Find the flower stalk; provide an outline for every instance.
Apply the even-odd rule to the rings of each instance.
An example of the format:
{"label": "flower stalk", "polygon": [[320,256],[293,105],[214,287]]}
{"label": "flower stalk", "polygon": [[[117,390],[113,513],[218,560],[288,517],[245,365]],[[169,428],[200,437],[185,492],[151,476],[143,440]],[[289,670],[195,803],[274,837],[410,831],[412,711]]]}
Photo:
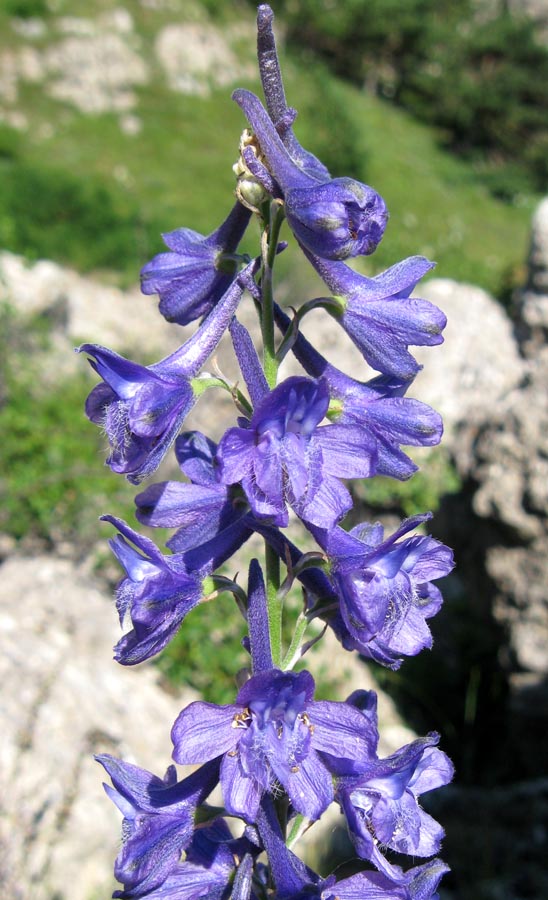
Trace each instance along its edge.
{"label": "flower stalk", "polygon": [[[121,627],[129,627],[115,646],[116,661],[130,666],[162,653],[199,603],[217,603],[220,594],[233,594],[233,610],[246,621],[247,666],[235,675],[234,701],[223,706],[197,700],[180,711],[171,731],[175,763],[200,767],[180,782],[172,765],[163,779],[108,755],[98,758],[113,782],[105,789],[123,815],[124,840],[114,869],[122,888],[113,897],[159,900],[226,900],[297,900],[305,896],[322,900],[436,900],[438,884],[448,867],[438,858],[444,828],[420,808],[420,795],[448,783],[454,771],[434,732],[380,758],[375,692],[359,689],[344,700],[316,700],[313,674],[297,666],[330,628],[343,648],[393,670],[432,644],[427,621],[439,610],[443,598],[435,582],[454,566],[451,550],[422,532],[429,512],[407,519],[387,537],[381,523],[360,523],[349,530],[344,520],[354,503],[348,483],[381,475],[405,481],[418,467],[401,447],[432,446],[441,440],[442,422],[435,410],[406,396],[419,367],[408,347],[441,344],[445,317],[435,306],[410,294],[433,264],[415,256],[370,279],[355,273],[343,260],[373,253],[383,236],[388,212],[377,190],[348,178],[332,178],[323,163],[300,145],[291,129],[297,112],[287,106],[274,37],[272,9],[263,3],[257,11],[258,59],[266,106],[247,90],[233,93],[250,126],[240,141],[235,204],[222,225],[206,237],[184,227],[163,236],[169,252],[157,255],[142,270],[142,291],[159,295],[160,313],[178,325],[202,320],[178,352],[148,367],[92,344],[82,345],[101,380],[86,401],[88,418],[105,429],[112,449],[106,464],[136,484],[153,473],[173,445],[181,477],[149,484],[135,497],[137,521],[150,528],[170,528],[165,552],[117,516],[102,517],[118,531],[110,546],[125,572],[115,592]],[[348,879],[321,878],[297,855],[300,838],[336,802],[364,869]],[[274,273],[284,222],[302,253],[326,284],[325,296],[296,302],[292,318],[276,303]],[[332,316],[335,326],[357,346],[374,373],[366,382],[334,367],[300,332],[301,320],[313,309]],[[217,443],[199,431],[180,431],[192,405],[208,401],[214,388],[231,394],[235,418]],[[203,368],[225,333],[229,334],[242,378],[235,385]],[[253,535],[264,540],[264,562],[251,558],[245,584],[222,569]],[[262,237],[254,260],[238,254],[238,246],[252,217],[258,222]],[[237,317],[246,302],[257,312],[261,342]],[[292,353],[303,373],[280,379],[280,363]],[[296,616],[286,597],[300,589],[303,603]],[[233,838],[226,817],[241,819],[241,837]],[[206,805],[212,790],[220,785],[223,804]],[[405,869],[391,858],[392,851],[411,858]]]}

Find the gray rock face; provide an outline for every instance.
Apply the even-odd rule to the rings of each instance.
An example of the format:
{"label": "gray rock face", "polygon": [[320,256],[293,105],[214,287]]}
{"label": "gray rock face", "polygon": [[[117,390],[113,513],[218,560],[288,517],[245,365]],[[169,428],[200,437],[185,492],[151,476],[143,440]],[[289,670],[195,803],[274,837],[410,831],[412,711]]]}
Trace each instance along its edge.
{"label": "gray rock face", "polygon": [[[538,720],[548,713],[548,346],[548,198],[540,206],[534,216],[527,288],[519,298],[517,329],[518,340],[511,349],[487,324],[484,336],[486,347],[498,344],[491,352],[498,355],[501,368],[508,366],[497,389],[495,382],[481,401],[460,413],[451,444],[452,453],[463,481],[470,515],[475,520],[473,537],[477,564],[483,566],[490,583],[492,610],[495,620],[505,628],[508,642],[503,654],[508,673],[513,707],[516,712]],[[517,354],[520,348],[523,354],[521,361]]]}
{"label": "gray rock face", "polygon": [[177,698],[160,689],[154,668],[125,669],[112,660],[112,645],[118,636],[114,610],[86,572],[75,568],[69,561],[46,557],[32,559],[13,556],[1,566],[3,600],[0,615],[0,725],[2,736],[0,744],[0,896],[6,900],[87,900],[109,896],[114,884],[111,867],[119,845],[120,816],[101,790],[102,769],[93,759],[93,753],[108,752],[162,775],[170,761],[171,747],[169,730],[181,707],[194,698],[188,691]]}
{"label": "gray rock face", "polygon": [[530,370],[526,381],[493,407],[490,416],[483,410],[462,424],[457,436],[456,461],[462,477],[473,482],[472,508],[478,519],[497,526],[501,542],[487,549],[486,568],[496,586],[494,609],[496,618],[508,628],[511,652],[518,670],[534,673],[542,680],[548,672],[548,392],[548,357],[542,357]]}
{"label": "gray rock face", "polygon": [[155,298],[146,297],[136,288],[124,292],[45,259],[30,265],[21,257],[4,250],[0,255],[0,297],[22,316],[45,315],[54,321],[56,344],[53,349],[56,364],[78,365],[77,358],[70,350],[75,344],[82,341],[100,343],[118,351],[139,350],[142,356],[143,335],[146,335],[146,353],[151,357],[165,355],[178,346],[181,340],[181,332],[169,324],[159,315]]}
{"label": "gray rock face", "polygon": [[517,334],[523,353],[530,358],[535,357],[548,342],[548,196],[539,205],[533,217],[528,264],[528,279],[524,290],[518,293],[516,298]]}
{"label": "gray rock face", "polygon": [[[48,15],[47,19],[13,17],[5,24],[20,39],[0,52],[0,119],[21,130],[30,128],[29,116],[20,108],[25,87],[29,82],[51,102],[71,106],[87,117],[109,112],[118,115],[121,130],[128,134],[137,134],[141,128],[138,88],[158,78],[172,90],[192,95],[208,96],[212,88],[225,87],[232,83],[255,77],[255,66],[247,48],[253,45],[254,30],[250,24],[239,21],[222,29],[212,24],[201,6],[186,0],[183,4],[165,3],[165,12],[174,19],[154,33],[154,50],[148,48],[129,10],[122,6],[114,7],[92,17]],[[39,140],[47,137],[60,120],[54,113],[52,122],[33,136]],[[152,6],[157,9],[162,5],[153,1]]]}
{"label": "gray rock face", "polygon": [[[225,87],[243,78],[253,78],[254,72],[253,66],[243,63],[231,46],[231,39],[242,36],[242,23],[238,22],[236,27],[226,29],[226,33],[208,23],[187,22],[168,25],[158,33],[155,44],[156,55],[164,71],[170,88],[184,94],[208,96],[212,87]],[[254,37],[254,28],[244,28],[244,33],[252,46]]]}
{"label": "gray rock face", "polygon": [[416,292],[437,306],[447,315],[447,325],[444,331],[444,342],[440,347],[416,349],[415,355],[424,368],[417,377],[410,394],[430,404],[442,415],[444,422],[444,445],[451,451],[453,443],[453,431],[456,425],[481,409],[490,410],[495,402],[505,395],[521,381],[524,368],[514,337],[511,323],[498,302],[481,288],[447,279],[432,279]]}

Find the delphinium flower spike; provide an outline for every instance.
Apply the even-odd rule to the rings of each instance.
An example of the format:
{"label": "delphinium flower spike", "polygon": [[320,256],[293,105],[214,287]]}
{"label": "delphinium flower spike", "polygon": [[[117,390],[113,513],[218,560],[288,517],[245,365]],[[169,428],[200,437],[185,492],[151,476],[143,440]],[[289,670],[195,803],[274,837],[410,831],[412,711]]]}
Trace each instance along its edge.
{"label": "delphinium flower spike", "polygon": [[[194,333],[173,355],[146,367],[90,343],[81,347],[104,382],[93,389],[85,406],[90,419],[104,428],[111,444],[110,467],[136,484],[156,470],[173,443],[180,474],[146,487],[136,496],[136,517],[145,527],[172,529],[164,551],[117,516],[102,517],[118,530],[110,545],[125,572],[115,592],[120,624],[130,626],[115,647],[115,659],[125,666],[140,663],[163,651],[195,607],[229,591],[234,597],[233,611],[244,618],[246,665],[236,674],[233,703],[219,704],[196,698],[181,710],[171,730],[175,763],[200,767],[180,780],[171,766],[164,779],[107,755],[98,757],[113,782],[106,790],[123,814],[123,842],[116,863],[120,900],[407,900],[434,900],[446,865],[437,858],[406,868],[390,860],[393,852],[424,860],[438,853],[444,829],[420,807],[420,795],[447,783],[454,773],[433,732],[380,759],[376,693],[357,689],[344,702],[316,699],[312,672],[294,668],[330,626],[343,647],[393,669],[432,643],[427,621],[443,602],[435,581],[452,569],[452,551],[433,538],[411,532],[428,521],[429,513],[408,518],[388,537],[379,523],[348,527],[343,520],[354,500],[344,481],[380,474],[406,480],[417,468],[401,446],[435,446],[442,436],[442,420],[430,407],[405,395],[419,367],[408,347],[441,343],[445,317],[434,305],[409,295],[433,265],[423,257],[410,257],[371,279],[353,271],[341,260],[374,251],[384,233],[388,213],[382,198],[371,188],[349,178],[332,178],[324,165],[298,143],[292,128],[297,112],[287,105],[269,7],[261,4],[257,13],[258,59],[267,108],[248,90],[233,93],[254,132],[244,131],[235,168],[237,202],[223,224],[207,238],[186,227],[163,235],[169,252],[159,254],[142,269],[143,292],[160,294],[160,312],[180,325],[202,318]],[[334,802],[341,808],[358,857],[374,868],[343,879],[319,877],[293,850],[299,837]],[[275,303],[273,266],[284,245],[277,240],[285,216],[307,260],[323,278],[331,295],[304,302],[291,319]],[[317,307],[335,316],[377,374],[367,382],[338,370],[298,330],[304,315]],[[217,441],[197,430],[180,433],[184,419],[198,397],[212,386],[224,387],[234,399],[235,419]],[[202,373],[203,365],[228,331],[243,381]],[[265,540],[265,561],[250,560],[246,588],[220,568],[251,538]],[[237,249],[252,214],[261,228],[260,252],[251,263]],[[302,551],[283,530],[293,526],[292,512],[317,542],[317,549]],[[244,309],[235,315],[246,289],[258,316],[262,353]],[[305,373],[279,380],[279,364],[291,350]],[[292,592],[300,583],[302,599],[288,640],[288,621],[294,610]],[[210,806],[209,795],[218,784],[223,806]],[[203,645],[204,663],[215,650],[214,637]],[[307,630],[318,618],[325,627],[311,637]],[[226,816],[240,820],[236,833],[229,829]]]}

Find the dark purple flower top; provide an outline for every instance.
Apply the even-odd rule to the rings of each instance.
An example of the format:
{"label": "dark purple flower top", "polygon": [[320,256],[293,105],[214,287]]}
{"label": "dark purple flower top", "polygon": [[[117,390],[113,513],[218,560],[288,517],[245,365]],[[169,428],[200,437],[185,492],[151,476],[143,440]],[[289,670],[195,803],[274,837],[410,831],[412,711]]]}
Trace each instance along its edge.
{"label": "dark purple flower top", "polygon": [[[388,538],[380,524],[361,524],[347,533],[338,524],[353,502],[342,480],[383,474],[405,479],[417,468],[401,446],[438,444],[443,425],[434,410],[404,396],[419,367],[408,347],[440,344],[446,317],[435,306],[410,294],[432,265],[425,257],[409,257],[371,279],[352,270],[341,260],[373,252],[383,237],[389,211],[376,190],[351,178],[332,178],[326,167],[299,144],[292,130],[297,112],[287,106],[272,29],[273,10],[261,4],[257,15],[259,67],[267,108],[248,90],[233,94],[255,134],[241,140],[236,203],[225,221],[208,237],[183,227],[162,235],[168,251],[158,254],[141,270],[143,293],[159,293],[161,314],[180,325],[205,317],[191,338],[167,358],[145,367],[93,343],[81,346],[102,381],[90,394],[85,408],[90,419],[105,429],[112,449],[107,464],[136,484],[157,469],[173,442],[183,478],[147,486],[136,498],[138,520],[147,526],[175,528],[164,553],[119,518],[104,516],[119,531],[110,544],[125,573],[115,593],[120,622],[131,626],[115,647],[116,660],[130,666],[164,649],[194,605],[230,590],[246,621],[249,668],[239,674],[236,702],[221,706],[197,700],[181,711],[172,729],[175,762],[202,767],[178,783],[173,766],[163,779],[106,755],[98,758],[113,780],[107,791],[123,815],[122,844],[114,871],[124,887],[113,895],[121,900],[265,900],[436,900],[438,883],[447,867],[437,859],[404,871],[385,857],[385,849],[424,858],[438,852],[444,830],[419,804],[421,794],[450,781],[452,768],[434,733],[412,742],[384,760],[377,757],[379,736],[375,692],[355,690],[344,703],[315,700],[311,673],[289,669],[314,641],[305,642],[305,625],[318,616],[329,624],[344,645],[393,668],[432,642],[426,622],[443,602],[434,581],[452,569],[452,551],[430,537],[408,534],[430,516],[409,518]],[[317,820],[334,799],[342,807],[357,853],[378,868],[341,880],[318,876],[286,846],[288,823],[294,840],[305,819]],[[277,238],[284,215],[303,251],[331,293],[306,302],[291,321],[274,303],[271,273],[274,258],[286,245]],[[317,307],[329,310],[379,375],[365,383],[336,369],[298,333],[303,316]],[[178,433],[196,398],[213,385],[230,390],[241,417],[217,445],[200,432]],[[267,579],[256,558],[250,561],[247,589],[215,572],[254,532],[267,540]],[[228,330],[247,394],[223,377],[197,376]],[[281,604],[296,578],[303,585],[303,611],[285,657],[281,643]],[[245,289],[249,291],[259,314],[264,345],[262,363],[251,334],[234,316]],[[324,552],[303,553],[279,530],[289,524],[290,509],[301,518]],[[261,255],[251,262],[236,251],[253,212],[260,216]],[[242,837],[235,838],[216,809],[203,804],[220,781],[226,813],[247,823]],[[277,365],[291,349],[307,374],[276,383]],[[277,557],[285,564],[287,576],[278,588]],[[276,347],[273,318],[285,336]],[[257,859],[265,851],[269,866]]]}

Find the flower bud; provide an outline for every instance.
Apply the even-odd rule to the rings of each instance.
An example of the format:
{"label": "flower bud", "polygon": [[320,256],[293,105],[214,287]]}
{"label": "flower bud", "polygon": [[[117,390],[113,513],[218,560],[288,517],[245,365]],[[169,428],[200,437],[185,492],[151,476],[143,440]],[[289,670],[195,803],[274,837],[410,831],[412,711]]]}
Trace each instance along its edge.
{"label": "flower bud", "polygon": [[234,92],[233,98],[242,109],[252,128],[268,171],[274,182],[275,196],[284,201],[288,223],[304,248],[319,257],[330,260],[341,260],[352,256],[372,254],[383,236],[388,216],[388,212],[384,201],[371,187],[349,178],[330,179],[327,171],[317,159],[311,169],[309,155],[299,146],[299,160],[307,169],[301,168],[287,150],[266,111],[256,96],[248,91],[240,89]]}
{"label": "flower bud", "polygon": [[388,217],[388,211],[382,198],[369,186],[348,178],[338,178],[322,184],[288,190],[285,197],[287,219],[295,235],[306,248],[322,258],[340,260],[359,255],[368,255],[373,253],[382,238]]}
{"label": "flower bud", "polygon": [[265,201],[269,201],[269,194],[246,164],[243,154],[244,148],[251,147],[258,160],[264,164],[264,160],[255,139],[249,130],[245,129],[241,136],[239,149],[240,155],[238,160],[233,167],[233,171],[237,178],[237,183],[235,191],[237,198],[242,205],[253,212],[257,212]]}

